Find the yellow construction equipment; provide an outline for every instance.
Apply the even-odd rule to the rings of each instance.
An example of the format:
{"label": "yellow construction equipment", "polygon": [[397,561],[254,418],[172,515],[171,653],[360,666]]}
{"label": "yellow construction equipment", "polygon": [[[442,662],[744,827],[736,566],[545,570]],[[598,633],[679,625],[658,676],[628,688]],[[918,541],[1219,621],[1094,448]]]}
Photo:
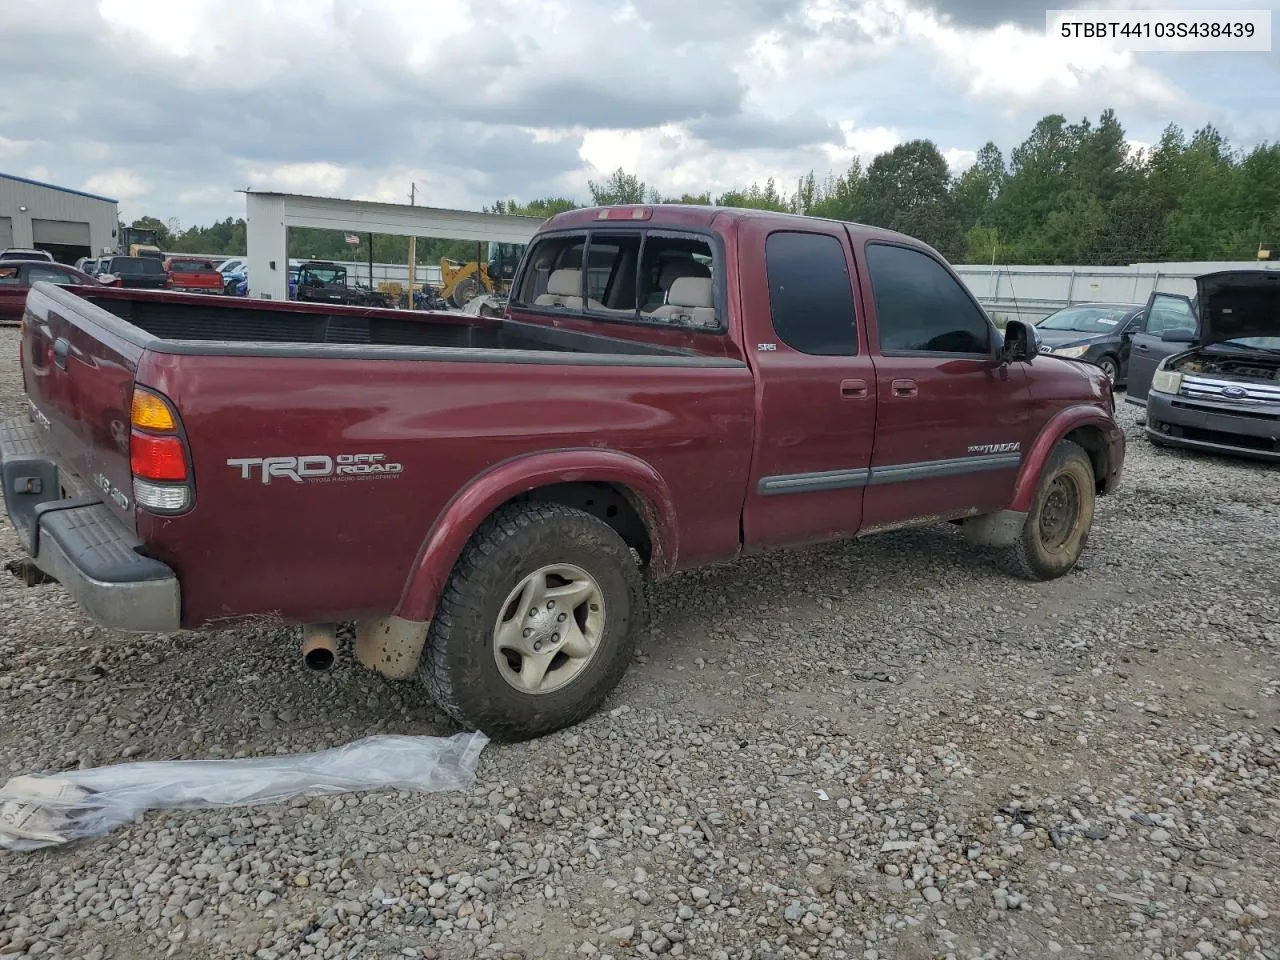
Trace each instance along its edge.
{"label": "yellow construction equipment", "polygon": [[477,259],[465,263],[445,258],[440,261],[441,277],[440,296],[461,308],[482,293],[506,297],[523,249],[523,245],[489,242],[486,257],[484,247],[477,243]]}

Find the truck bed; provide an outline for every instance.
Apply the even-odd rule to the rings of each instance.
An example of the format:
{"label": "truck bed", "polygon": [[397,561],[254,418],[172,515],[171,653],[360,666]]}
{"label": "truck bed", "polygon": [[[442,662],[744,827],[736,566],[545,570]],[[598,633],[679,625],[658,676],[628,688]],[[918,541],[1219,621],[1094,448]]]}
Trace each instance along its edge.
{"label": "truck bed", "polygon": [[[323,346],[322,355],[403,356],[404,350],[383,351],[375,348],[450,348],[474,351],[533,351],[540,354],[591,354],[598,363],[602,354],[628,358],[625,362],[689,360],[700,365],[715,361],[690,350],[503,319],[441,312],[395,310],[253,300],[214,299],[198,295],[140,293],[135,290],[72,288],[73,294],[128,324],[116,331],[139,346],[165,353],[279,353],[307,355],[306,345]],[[535,361],[557,357],[506,356],[500,359]],[[288,345],[284,351],[265,349],[267,345]]]}

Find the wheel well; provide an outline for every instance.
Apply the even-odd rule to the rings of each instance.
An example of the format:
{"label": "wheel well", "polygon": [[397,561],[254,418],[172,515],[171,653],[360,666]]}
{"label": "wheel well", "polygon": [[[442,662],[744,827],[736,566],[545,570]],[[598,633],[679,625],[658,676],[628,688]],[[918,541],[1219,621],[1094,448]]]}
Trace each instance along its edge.
{"label": "wheel well", "polygon": [[1100,494],[1104,492],[1104,485],[1109,472],[1108,451],[1102,431],[1093,426],[1082,426],[1066,434],[1063,439],[1073,441],[1083,448],[1089,456],[1094,474],[1096,491]]}
{"label": "wheel well", "polygon": [[642,563],[648,565],[652,555],[652,541],[648,530],[633,500],[633,495],[624,488],[603,482],[576,482],[555,484],[534,489],[512,498],[508,503],[544,502],[561,504],[583,510],[608,524],[638,555]]}

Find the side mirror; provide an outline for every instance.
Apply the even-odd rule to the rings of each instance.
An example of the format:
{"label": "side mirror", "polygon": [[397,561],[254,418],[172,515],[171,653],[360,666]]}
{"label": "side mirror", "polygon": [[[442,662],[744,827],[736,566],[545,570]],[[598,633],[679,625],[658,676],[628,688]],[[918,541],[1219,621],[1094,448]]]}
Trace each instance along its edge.
{"label": "side mirror", "polygon": [[1190,329],[1180,328],[1167,329],[1163,331],[1160,338],[1162,342],[1192,344],[1196,342],[1197,338],[1195,331]]}
{"label": "side mirror", "polygon": [[1041,351],[1041,341],[1037,330],[1034,325],[1017,320],[1011,320],[1006,323],[1004,331],[1004,343],[1000,353],[1000,359],[1002,363],[1021,362],[1030,363]]}

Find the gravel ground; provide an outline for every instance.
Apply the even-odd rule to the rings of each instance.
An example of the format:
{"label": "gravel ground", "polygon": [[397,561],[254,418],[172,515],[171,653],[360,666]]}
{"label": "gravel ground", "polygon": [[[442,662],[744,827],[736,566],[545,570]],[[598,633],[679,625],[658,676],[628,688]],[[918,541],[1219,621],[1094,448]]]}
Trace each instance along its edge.
{"label": "gravel ground", "polygon": [[[949,525],[747,561],[684,575],[651,590],[655,623],[625,681],[600,714],[573,730],[520,746],[488,746],[472,790],[424,797],[391,791],[228,811],[153,813],[102,838],[56,851],[0,855],[0,955],[97,958],[473,957],[910,958],[1280,958],[1280,580],[1280,469],[1150,448],[1124,407],[1131,445],[1122,491],[1101,501],[1091,544],[1077,572],[1046,585],[1013,580],[963,544]],[[243,631],[174,637],[121,637],[91,626],[56,585],[26,589],[9,579],[0,590],[0,776],[153,758],[249,756],[327,748],[373,732],[448,733],[453,731],[413,685],[388,682],[343,662],[328,674],[305,673],[290,633]],[[15,331],[0,331],[0,414],[21,410]],[[1,558],[19,553],[9,526],[0,527]]]}

